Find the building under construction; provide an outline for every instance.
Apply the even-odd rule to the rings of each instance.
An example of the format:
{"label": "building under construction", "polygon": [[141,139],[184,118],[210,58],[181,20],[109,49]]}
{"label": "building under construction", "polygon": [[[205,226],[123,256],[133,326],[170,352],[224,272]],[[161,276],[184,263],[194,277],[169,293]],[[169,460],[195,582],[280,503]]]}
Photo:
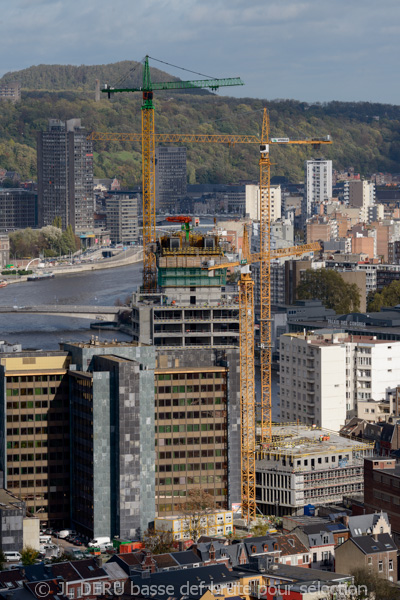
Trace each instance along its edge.
{"label": "building under construction", "polygon": [[284,424],[272,426],[272,443],[259,454],[256,464],[256,488],[257,506],[263,514],[282,516],[292,514],[303,514],[303,508],[309,504],[316,506],[334,504],[342,501],[344,495],[363,494],[363,470],[364,458],[373,454],[373,444],[343,438],[336,433],[320,429],[303,426]]}
{"label": "building under construction", "polygon": [[139,342],[166,347],[188,347],[192,349],[210,347],[216,349],[239,348],[239,308],[237,286],[227,285],[227,268],[208,272],[209,266],[227,263],[226,258],[216,235],[202,235],[187,231],[161,237],[158,241],[156,255],[158,288],[151,293],[139,291],[134,295],[133,326],[133,338]]}
{"label": "building under construction", "polygon": [[239,323],[239,307],[236,287],[226,285],[227,269],[208,273],[207,266],[227,262],[216,235],[197,235],[187,227],[183,231],[160,237],[155,248],[157,271],[157,289],[150,292],[142,289],[133,295],[133,337],[141,345],[153,345],[156,351],[155,389],[155,500],[156,516],[178,514],[190,490],[202,488],[214,496],[217,507],[226,508],[241,501],[240,433]]}

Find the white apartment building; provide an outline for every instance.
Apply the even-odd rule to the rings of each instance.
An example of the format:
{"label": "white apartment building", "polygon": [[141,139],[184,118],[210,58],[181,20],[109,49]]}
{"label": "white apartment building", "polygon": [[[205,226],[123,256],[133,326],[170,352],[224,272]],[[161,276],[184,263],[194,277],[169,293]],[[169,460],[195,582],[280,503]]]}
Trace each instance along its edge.
{"label": "white apartment building", "polygon": [[284,334],[280,340],[280,362],[279,366],[280,388],[280,415],[281,421],[297,422],[311,426],[325,427],[338,432],[346,419],[346,358],[344,350],[338,343],[330,343],[321,336],[309,336],[302,334]]}
{"label": "white apartment building", "polygon": [[304,424],[324,427],[337,431],[345,420],[357,415],[358,401],[371,400],[385,400],[400,382],[400,342],[383,341],[366,336],[350,336],[346,333],[332,330],[322,330],[315,334],[283,334],[280,341],[280,415],[282,420],[297,421]]}
{"label": "white apartment building", "polygon": [[[259,185],[250,184],[245,186],[245,212],[252,220],[259,221],[260,219],[260,194]],[[281,185],[270,185],[270,220],[274,221],[281,218],[282,206],[282,202]]]}
{"label": "white apartment building", "polygon": [[305,178],[304,195],[302,205],[302,217],[304,221],[312,215],[312,204],[322,202],[332,197],[332,161],[319,158],[320,159],[306,160],[305,163]]}

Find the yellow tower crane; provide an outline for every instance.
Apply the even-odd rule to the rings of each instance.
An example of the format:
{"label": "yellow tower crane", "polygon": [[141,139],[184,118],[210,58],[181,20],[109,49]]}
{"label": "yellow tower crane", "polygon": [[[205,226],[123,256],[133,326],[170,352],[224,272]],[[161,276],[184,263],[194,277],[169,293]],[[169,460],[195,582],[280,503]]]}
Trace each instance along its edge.
{"label": "yellow tower crane", "polygon": [[256,433],[255,377],[254,344],[254,282],[249,271],[249,265],[256,263],[289,256],[300,256],[305,253],[320,250],[320,243],[312,243],[303,245],[281,249],[265,254],[252,254],[240,261],[231,262],[208,267],[209,271],[217,270],[237,266],[241,266],[241,276],[239,282],[239,307],[240,371],[240,398],[241,420],[241,487],[242,514],[250,523],[256,516],[255,458],[257,446]]}
{"label": "yellow tower crane", "polygon": [[[248,135],[215,134],[154,134],[154,140],[160,143],[226,143],[230,145],[241,144],[257,144],[260,149],[259,169],[260,173],[259,201],[260,205],[260,253],[249,255],[247,230],[245,234],[244,251],[246,255],[242,265],[260,262],[260,351],[261,373],[261,444],[269,443],[271,437],[272,411],[271,384],[271,306],[270,259],[288,256],[300,256],[306,252],[320,250],[319,244],[312,244],[277,250],[271,253],[270,233],[271,209],[270,166],[269,149],[270,145],[311,145],[315,148],[332,143],[329,136],[304,140],[291,140],[287,138],[269,138],[269,119],[267,109],[263,110],[262,136]],[[254,518],[256,513],[255,490],[255,462],[256,440],[254,381],[254,285],[250,273],[244,272],[241,277],[239,287],[240,309],[241,416],[242,437],[242,509],[249,519]],[[142,156],[144,143],[142,135],[137,133],[106,133],[92,132],[88,137],[93,140],[108,141],[142,141]],[[149,211],[152,215],[155,209],[143,199],[143,211]],[[216,267],[222,268],[241,264],[236,262]],[[149,218],[149,214],[143,214],[143,222]],[[155,241],[155,215],[154,218],[154,231],[152,241]]]}
{"label": "yellow tower crane", "polygon": [[142,146],[142,185],[143,207],[143,286],[145,290],[153,290],[156,286],[156,261],[152,246],[156,239],[156,210],[155,187],[155,141],[154,118],[153,90],[194,89],[208,88],[216,90],[223,86],[244,85],[240,78],[209,79],[203,80],[160,82],[151,82],[149,62],[150,57],[146,55],[144,62],[142,87],[138,88],[114,88],[106,85],[102,92],[107,93],[108,97],[115,93],[134,92],[142,92],[143,97],[142,110],[142,132],[141,136]]}

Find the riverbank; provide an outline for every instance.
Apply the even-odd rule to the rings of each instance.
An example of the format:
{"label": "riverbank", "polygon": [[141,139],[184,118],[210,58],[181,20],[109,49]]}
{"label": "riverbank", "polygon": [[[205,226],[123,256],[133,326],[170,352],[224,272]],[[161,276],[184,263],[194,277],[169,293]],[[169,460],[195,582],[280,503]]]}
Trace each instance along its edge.
{"label": "riverbank", "polygon": [[[143,249],[132,253],[126,252],[123,258],[114,257],[109,259],[103,259],[97,263],[75,264],[77,265],[56,266],[51,268],[51,272],[57,277],[61,275],[78,274],[84,272],[91,272],[99,270],[113,269],[142,262],[143,258]],[[27,275],[3,276],[8,284],[22,283],[27,281]],[[40,274],[41,270],[37,269],[35,273]]]}

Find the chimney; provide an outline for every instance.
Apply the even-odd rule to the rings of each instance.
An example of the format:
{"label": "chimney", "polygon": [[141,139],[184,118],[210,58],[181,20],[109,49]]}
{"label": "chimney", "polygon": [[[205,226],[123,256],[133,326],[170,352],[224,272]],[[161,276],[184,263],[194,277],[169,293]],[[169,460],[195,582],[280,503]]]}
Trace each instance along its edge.
{"label": "chimney", "polygon": [[215,548],[213,544],[212,542],[209,548],[209,560],[211,561],[215,561],[216,551],[215,553]]}

